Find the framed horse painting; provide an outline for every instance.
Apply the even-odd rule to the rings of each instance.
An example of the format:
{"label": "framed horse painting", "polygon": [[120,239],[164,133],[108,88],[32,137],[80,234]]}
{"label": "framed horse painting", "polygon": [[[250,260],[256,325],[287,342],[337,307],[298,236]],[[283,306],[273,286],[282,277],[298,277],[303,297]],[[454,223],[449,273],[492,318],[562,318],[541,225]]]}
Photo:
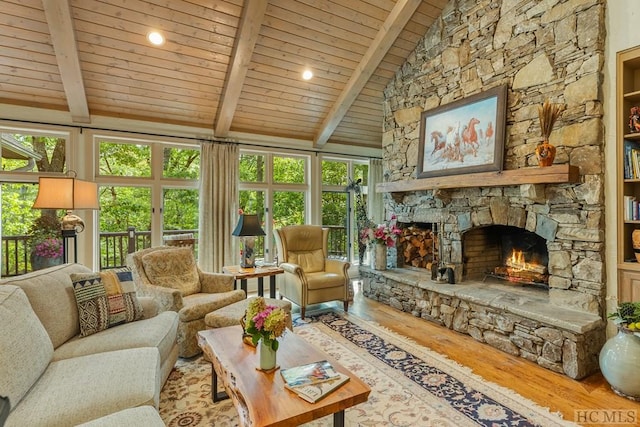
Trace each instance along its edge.
{"label": "framed horse painting", "polygon": [[502,85],[463,99],[421,113],[417,178],[421,178],[491,171],[501,171],[503,166],[507,86]]}

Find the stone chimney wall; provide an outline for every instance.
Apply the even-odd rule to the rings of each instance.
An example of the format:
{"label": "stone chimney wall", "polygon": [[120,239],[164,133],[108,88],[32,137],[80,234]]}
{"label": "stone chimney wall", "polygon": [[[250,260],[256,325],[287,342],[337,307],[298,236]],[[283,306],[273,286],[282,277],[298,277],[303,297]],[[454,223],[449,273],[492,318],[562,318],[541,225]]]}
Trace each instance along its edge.
{"label": "stone chimney wall", "polygon": [[604,316],[606,286],[604,282],[604,144],[602,95],[601,91],[604,56],[605,21],[605,0],[548,0],[537,2],[514,0],[493,1],[451,0],[410,57],[385,90],[383,152],[384,181],[391,182],[416,179],[419,150],[420,113],[504,84],[508,84],[504,169],[509,170],[537,166],[535,147],[542,141],[537,107],[546,100],[567,105],[551,133],[550,142],[558,148],[555,163],[569,163],[580,168],[580,182],[572,184],[525,185],[441,190],[436,189],[384,195],[386,217],[396,214],[401,222],[418,222],[443,224],[443,261],[456,264],[461,262],[462,233],[475,227],[496,224],[515,225],[537,233],[547,239],[550,259],[550,293],[558,305]]}

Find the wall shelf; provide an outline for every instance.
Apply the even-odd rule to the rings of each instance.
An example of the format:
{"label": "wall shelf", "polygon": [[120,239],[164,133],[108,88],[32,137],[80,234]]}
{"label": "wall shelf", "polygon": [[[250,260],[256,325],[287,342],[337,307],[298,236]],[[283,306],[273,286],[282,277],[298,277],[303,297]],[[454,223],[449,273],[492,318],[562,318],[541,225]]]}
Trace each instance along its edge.
{"label": "wall shelf", "polygon": [[486,172],[418,179],[380,183],[376,185],[376,192],[380,193],[391,192],[397,193],[422,190],[476,187],[507,186],[525,184],[570,183],[580,182],[579,167],[567,164],[559,164],[546,167],[532,167],[494,172]]}

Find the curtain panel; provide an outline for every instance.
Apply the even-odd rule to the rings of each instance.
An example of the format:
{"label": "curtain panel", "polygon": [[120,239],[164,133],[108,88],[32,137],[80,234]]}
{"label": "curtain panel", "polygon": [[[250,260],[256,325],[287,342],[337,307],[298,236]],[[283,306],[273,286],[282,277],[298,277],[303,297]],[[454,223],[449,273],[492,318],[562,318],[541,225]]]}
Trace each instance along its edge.
{"label": "curtain panel", "polygon": [[238,217],[239,147],[235,143],[202,143],[201,158],[199,216],[199,239],[198,264],[203,271],[214,272],[222,272],[222,266],[238,264],[239,260],[234,251],[235,245],[231,234],[236,224]]}

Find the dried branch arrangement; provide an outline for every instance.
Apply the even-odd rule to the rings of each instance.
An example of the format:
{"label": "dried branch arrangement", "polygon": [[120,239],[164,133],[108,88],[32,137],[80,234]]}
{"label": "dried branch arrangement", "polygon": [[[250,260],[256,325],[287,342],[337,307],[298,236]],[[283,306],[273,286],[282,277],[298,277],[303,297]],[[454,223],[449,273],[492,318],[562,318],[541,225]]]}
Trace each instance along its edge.
{"label": "dried branch arrangement", "polygon": [[548,141],[554,125],[556,121],[563,109],[563,104],[551,104],[548,99],[540,106],[538,106],[539,118],[541,129],[541,134],[544,140]]}

